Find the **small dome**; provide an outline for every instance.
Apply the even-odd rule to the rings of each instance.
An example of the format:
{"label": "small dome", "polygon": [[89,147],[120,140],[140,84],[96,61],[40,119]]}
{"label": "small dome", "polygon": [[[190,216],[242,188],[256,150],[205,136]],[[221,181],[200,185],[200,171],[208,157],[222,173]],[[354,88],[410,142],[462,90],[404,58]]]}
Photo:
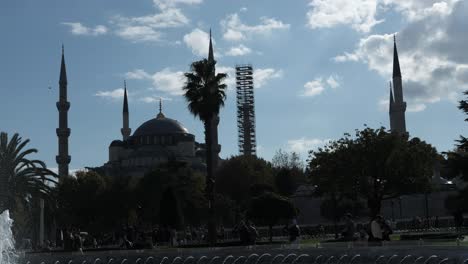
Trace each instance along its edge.
{"label": "small dome", "polygon": [[111,142],[110,147],[117,147],[117,146],[119,147],[124,146],[124,143],[120,140],[115,140]]}
{"label": "small dome", "polygon": [[174,134],[186,134],[190,132],[185,128],[176,120],[164,117],[161,113],[158,117],[145,122],[136,129],[133,135],[134,137],[143,136],[161,135]]}

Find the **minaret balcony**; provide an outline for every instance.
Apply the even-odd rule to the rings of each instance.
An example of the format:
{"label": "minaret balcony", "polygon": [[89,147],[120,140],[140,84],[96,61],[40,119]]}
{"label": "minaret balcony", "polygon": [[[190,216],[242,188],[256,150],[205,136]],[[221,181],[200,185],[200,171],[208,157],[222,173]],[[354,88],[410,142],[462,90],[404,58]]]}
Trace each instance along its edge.
{"label": "minaret balcony", "polygon": [[69,164],[71,160],[71,156],[67,155],[65,156],[59,155],[57,156],[56,157],[56,162],[59,164]]}
{"label": "minaret balcony", "polygon": [[70,128],[57,128],[56,131],[57,136],[60,137],[69,137],[71,132]]}
{"label": "minaret balcony", "polygon": [[59,111],[62,110],[68,111],[70,107],[70,103],[66,101],[60,101],[56,103],[57,108]]}

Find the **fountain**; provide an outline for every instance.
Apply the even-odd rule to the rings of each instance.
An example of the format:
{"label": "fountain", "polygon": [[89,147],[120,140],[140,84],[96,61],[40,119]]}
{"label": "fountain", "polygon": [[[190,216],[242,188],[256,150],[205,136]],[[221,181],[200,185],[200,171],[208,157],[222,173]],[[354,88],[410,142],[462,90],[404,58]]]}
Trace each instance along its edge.
{"label": "fountain", "polygon": [[14,221],[10,218],[8,209],[0,214],[0,264],[12,264],[16,262],[17,257],[15,253],[13,236],[11,228]]}

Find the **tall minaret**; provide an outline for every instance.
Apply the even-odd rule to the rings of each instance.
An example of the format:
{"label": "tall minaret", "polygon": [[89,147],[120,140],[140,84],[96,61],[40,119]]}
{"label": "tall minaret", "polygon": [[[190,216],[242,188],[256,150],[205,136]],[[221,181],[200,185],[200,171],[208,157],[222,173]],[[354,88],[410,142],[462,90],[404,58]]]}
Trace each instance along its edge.
{"label": "tall minaret", "polygon": [[393,90],[390,84],[390,100],[389,105],[390,125],[391,131],[401,133],[406,133],[406,123],[405,119],[406,103],[403,98],[402,78],[400,68],[395,35],[394,38],[394,45],[393,68]]}
{"label": "tall minaret", "polygon": [[127,140],[131,133],[131,129],[129,126],[129,116],[128,103],[126,86],[126,82],[124,79],[124,92],[123,111],[123,126],[121,129],[121,131],[123,138],[124,141]]}
{"label": "tall minaret", "polygon": [[59,112],[59,128],[56,129],[56,133],[58,137],[58,154],[56,157],[56,161],[58,164],[59,177],[67,177],[69,174],[69,164],[71,160],[71,156],[68,153],[68,139],[70,135],[70,130],[68,127],[68,111],[70,107],[70,104],[67,100],[67,79],[63,44],[62,47],[62,54],[60,74],[59,85],[59,100],[56,104],[57,108]]}
{"label": "tall minaret", "polygon": [[[213,169],[217,168],[219,158],[219,154],[221,150],[221,148],[218,142],[218,127],[220,119],[219,118],[219,114],[215,116],[214,116],[212,124],[212,145],[214,149],[214,151],[212,152],[214,156],[213,161]],[[208,61],[210,62],[215,62],[212,41],[211,30],[210,28],[209,50],[208,57]],[[216,73],[216,72],[215,68],[212,73],[212,77],[214,77]]]}

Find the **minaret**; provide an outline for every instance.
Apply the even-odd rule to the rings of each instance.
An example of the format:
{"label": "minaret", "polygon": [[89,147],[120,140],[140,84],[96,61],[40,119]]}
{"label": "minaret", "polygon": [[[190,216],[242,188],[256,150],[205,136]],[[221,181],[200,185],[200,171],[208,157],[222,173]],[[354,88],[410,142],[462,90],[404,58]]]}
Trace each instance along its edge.
{"label": "minaret", "polygon": [[[218,165],[219,155],[221,148],[218,142],[218,127],[220,119],[219,118],[219,114],[218,114],[214,116],[212,124],[212,145],[214,149],[213,153],[214,157],[213,162],[213,169],[216,169]],[[208,59],[209,62],[215,62],[213,48],[212,42],[211,29],[210,28],[210,33]],[[214,77],[216,73],[216,70],[214,69],[211,77]]]}
{"label": "minaret", "polygon": [[124,141],[127,140],[131,133],[131,129],[129,126],[129,116],[128,103],[126,86],[126,82],[124,79],[124,92],[123,111],[123,126],[121,129],[121,131],[123,138]]}
{"label": "minaret", "polygon": [[56,161],[58,164],[59,177],[63,178],[69,176],[69,164],[71,160],[71,156],[68,153],[68,140],[71,131],[68,127],[68,111],[70,107],[70,104],[67,100],[67,79],[63,44],[62,46],[62,54],[60,74],[59,85],[59,100],[56,104],[57,108],[59,112],[59,128],[56,129],[56,133],[58,137],[58,154],[56,157]]}
{"label": "minaret", "polygon": [[401,133],[406,133],[406,123],[405,119],[406,103],[403,98],[402,78],[400,68],[395,35],[394,38],[394,45],[393,68],[393,92],[390,86],[390,100],[389,105],[390,125],[391,131]]}

